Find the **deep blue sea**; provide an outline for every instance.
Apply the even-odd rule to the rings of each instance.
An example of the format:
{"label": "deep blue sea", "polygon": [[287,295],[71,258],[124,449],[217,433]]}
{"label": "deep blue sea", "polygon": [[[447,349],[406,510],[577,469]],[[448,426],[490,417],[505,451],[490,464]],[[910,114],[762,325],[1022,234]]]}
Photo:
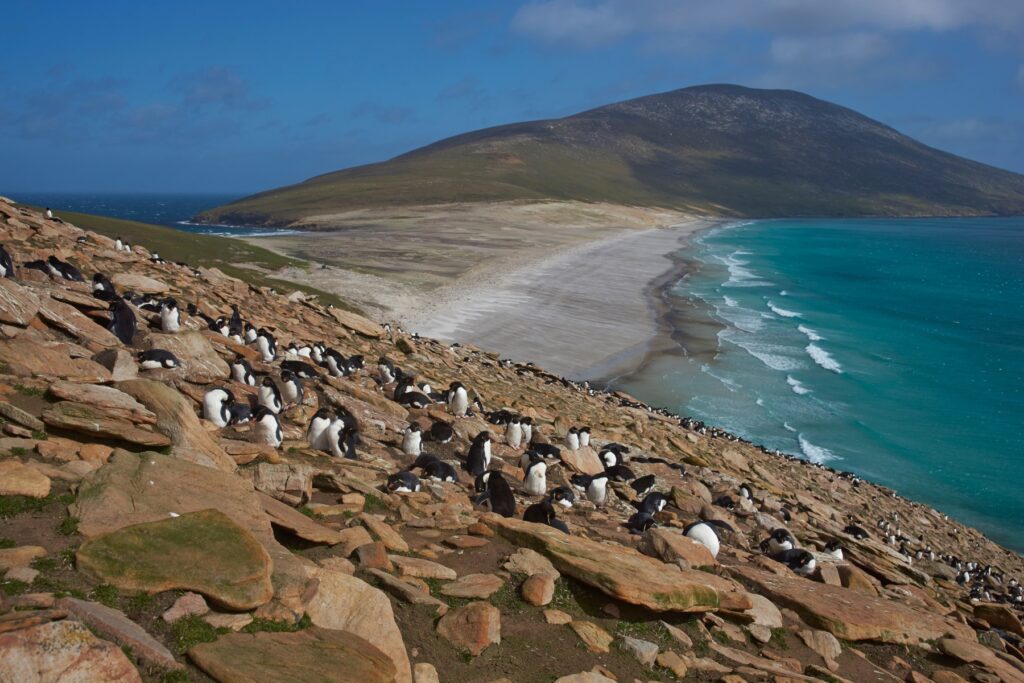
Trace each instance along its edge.
{"label": "deep blue sea", "polygon": [[11,198],[19,202],[60,210],[88,213],[165,226],[189,232],[227,236],[269,236],[277,234],[291,234],[296,231],[284,229],[243,227],[226,225],[198,225],[188,222],[191,217],[205,210],[239,199],[241,195],[233,194],[133,194],[85,193],[14,193]]}
{"label": "deep blue sea", "polygon": [[1024,552],[1024,218],[892,220],[774,220],[729,225],[701,234],[682,256],[692,260],[691,274],[676,284],[670,294],[695,331],[685,343],[689,354],[666,354],[621,386],[641,398],[727,429],[757,443],[858,474],[939,509],[982,530],[1007,547]]}

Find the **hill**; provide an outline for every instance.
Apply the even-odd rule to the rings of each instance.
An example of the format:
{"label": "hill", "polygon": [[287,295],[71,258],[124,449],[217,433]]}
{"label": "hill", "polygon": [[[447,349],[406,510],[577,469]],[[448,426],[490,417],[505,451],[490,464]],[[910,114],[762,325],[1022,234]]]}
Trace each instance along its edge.
{"label": "hill", "polygon": [[481,130],[449,138],[386,161],[318,176],[298,184],[257,194],[198,215],[198,221],[261,225],[329,225],[331,214],[379,206],[505,201],[570,200],[664,207],[704,214],[753,217],[915,215],[1003,215],[1024,213],[1024,177],[931,148],[852,110],[794,91],[752,89],[729,84],[692,87],[613,104],[559,119],[524,122]]}
{"label": "hill", "polygon": [[[247,284],[218,272],[153,262],[145,243],[120,253],[108,237],[0,200],[0,236],[15,276],[0,279],[0,621],[0,681],[55,680],[37,672],[61,671],[61,680],[138,683],[263,681],[369,683],[428,681],[784,681],[1024,681],[1020,598],[1024,561],[953,519],[856,477],[778,455],[618,394],[566,382],[533,364],[500,363],[496,354],[402,334],[353,313]],[[117,337],[106,329],[112,312],[87,284],[53,276],[30,264],[52,256],[74,264],[87,279],[101,272],[115,285],[195,303],[205,317],[239,315],[277,337],[278,353],[212,331],[200,315],[185,315],[177,332],[161,332],[159,313],[122,302],[137,320]],[[262,381],[283,384],[289,343],[322,343],[343,357],[368,360],[338,377],[309,359],[303,393],[277,406],[280,431],[260,429],[268,417],[222,426],[203,418],[206,394],[227,388],[236,412],[274,394],[233,379],[230,364],[246,365]],[[522,447],[497,421],[506,410],[532,419],[533,448],[548,448],[530,478],[552,496],[576,474],[603,472],[599,454],[617,452],[616,480],[530,522],[521,518],[544,497],[522,483]],[[437,389],[461,382],[480,405],[458,417],[442,402],[413,405],[374,361],[383,356]],[[508,517],[482,507],[464,456],[483,431],[493,435],[487,486]],[[309,442],[308,430],[322,410],[355,433],[342,457]],[[626,530],[641,488],[655,488],[653,524],[638,534]],[[421,427],[432,480],[403,443],[412,424]],[[175,368],[144,368],[138,361],[142,350],[163,350],[181,361]],[[589,425],[592,441],[570,451],[566,438],[572,425]],[[770,537],[800,549],[771,557],[760,549]],[[394,475],[407,482],[416,470],[409,492],[388,485]],[[683,531],[700,520],[695,540]]]}

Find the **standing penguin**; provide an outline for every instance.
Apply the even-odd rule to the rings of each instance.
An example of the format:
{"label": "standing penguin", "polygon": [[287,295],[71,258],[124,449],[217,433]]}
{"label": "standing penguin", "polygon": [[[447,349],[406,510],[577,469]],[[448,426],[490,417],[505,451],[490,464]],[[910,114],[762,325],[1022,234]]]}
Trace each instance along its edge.
{"label": "standing penguin", "polygon": [[271,377],[268,376],[263,379],[258,391],[258,403],[276,415],[282,410],[283,404],[280,391],[276,384]]}
{"label": "standing penguin", "polygon": [[268,410],[263,406],[259,406],[253,414],[254,424],[254,430],[260,443],[270,445],[276,448],[280,448],[283,440],[282,431],[279,420],[275,414]]}
{"label": "standing penguin", "polygon": [[219,427],[226,427],[231,419],[231,415],[229,410],[229,406],[233,399],[232,395],[225,389],[217,388],[209,391],[204,395],[203,404],[203,417],[214,424]]}
{"label": "standing penguin", "polygon": [[565,442],[568,449],[572,451],[578,450],[580,446],[580,441],[578,431],[576,427],[571,427],[568,431],[565,437]]}
{"label": "standing penguin", "polygon": [[327,450],[326,432],[332,421],[332,415],[329,409],[325,408],[321,408],[314,415],[309,425],[307,432],[307,438],[310,448],[318,450]]}
{"label": "standing penguin", "polygon": [[505,517],[511,517],[515,515],[516,509],[515,497],[511,488],[500,472],[496,471],[488,471],[477,477],[475,486],[480,495],[475,499],[475,504]]}
{"label": "standing penguin", "polygon": [[257,348],[262,355],[264,362],[268,363],[273,362],[276,356],[276,341],[271,333],[261,328],[258,332],[256,342]]}
{"label": "standing penguin", "polygon": [[418,424],[412,423],[403,431],[402,450],[406,455],[417,456],[421,453],[422,448],[421,443],[421,430]]}
{"label": "standing penguin", "polygon": [[241,355],[237,355],[230,365],[232,379],[237,382],[251,386],[256,386],[256,379],[250,363]]}
{"label": "standing penguin", "polygon": [[295,373],[289,370],[283,370],[281,374],[282,383],[281,392],[283,398],[286,404],[291,405],[297,405],[302,403],[304,396],[304,389],[302,381]]}
{"label": "standing penguin", "polygon": [[179,331],[180,327],[180,313],[175,299],[171,298],[166,298],[161,304],[160,308],[161,328],[164,333],[175,333]]}
{"label": "standing penguin", "polygon": [[530,417],[524,417],[519,421],[521,422],[522,438],[522,443],[531,444],[533,433],[533,419]]}
{"label": "standing penguin", "polygon": [[588,447],[590,442],[590,426],[585,426],[578,429],[578,435],[579,443],[580,447]]}
{"label": "standing penguin", "polygon": [[797,548],[797,543],[793,535],[787,530],[783,528],[779,528],[774,530],[768,538],[761,542],[760,546],[763,552],[772,555]]}
{"label": "standing penguin", "polygon": [[450,385],[448,393],[448,406],[451,413],[456,417],[466,417],[469,407],[469,402],[467,390],[461,382],[456,381]]}
{"label": "standing penguin", "polygon": [[134,337],[136,329],[136,317],[130,306],[122,299],[118,299],[111,303],[112,316],[107,328],[111,332],[125,345],[130,345]]}
{"label": "standing penguin", "polygon": [[95,273],[92,279],[92,293],[94,297],[109,302],[119,298],[114,285],[106,276],[101,273]]}
{"label": "standing penguin", "polygon": [[608,486],[608,476],[605,472],[593,476],[579,475],[573,475],[571,479],[572,484],[584,490],[588,499],[598,507],[604,506],[607,500]]}
{"label": "standing penguin", "polygon": [[123,250],[124,246],[124,245],[123,241],[121,237],[117,237],[115,241],[115,251],[119,252]]}
{"label": "standing penguin", "polygon": [[547,490],[546,475],[547,464],[540,458],[529,463],[525,470],[524,489],[527,494],[536,496],[541,495],[545,495]]}
{"label": "standing penguin", "polygon": [[475,477],[483,473],[489,469],[491,458],[491,438],[489,432],[479,432],[473,440],[467,458],[466,468],[469,473]]}
{"label": "standing penguin", "polygon": [[522,425],[519,416],[513,416],[506,427],[505,436],[506,444],[512,448],[518,450],[521,446],[523,439]]}

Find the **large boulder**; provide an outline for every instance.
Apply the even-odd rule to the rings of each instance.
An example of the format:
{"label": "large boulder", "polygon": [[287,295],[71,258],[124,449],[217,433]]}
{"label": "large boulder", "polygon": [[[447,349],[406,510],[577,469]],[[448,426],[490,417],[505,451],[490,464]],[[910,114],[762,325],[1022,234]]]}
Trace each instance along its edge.
{"label": "large boulder", "polygon": [[135,399],[157,416],[156,428],[167,435],[174,446],[174,455],[204,466],[230,472],[236,468],[235,462],[223,449],[214,437],[204,427],[189,401],[171,386],[149,379],[135,379],[117,383],[117,388]]}
{"label": "large boulder", "polygon": [[394,664],[371,642],[352,633],[313,627],[299,632],[282,632],[234,633],[222,636],[215,641],[194,646],[187,654],[197,666],[220,683],[319,683],[328,679],[339,683],[391,683],[397,680]]}
{"label": "large boulder", "polygon": [[501,640],[500,611],[488,602],[475,601],[451,611],[441,618],[437,626],[437,632],[456,647],[476,657],[492,644],[500,644]]}
{"label": "large boulder", "polygon": [[39,297],[30,290],[16,283],[8,278],[0,278],[0,322],[25,327],[32,320],[39,308],[40,302]]}
{"label": "large boulder", "polygon": [[171,439],[164,434],[144,426],[138,426],[129,420],[112,417],[104,406],[70,401],[60,401],[42,413],[42,421],[48,426],[81,434],[96,438],[112,439],[126,443],[147,448],[161,448],[171,444]]}
{"label": "large boulder", "polygon": [[115,335],[72,306],[50,298],[41,299],[38,315],[50,325],[59,329],[73,337],[80,343],[95,350],[116,347],[121,343]]}
{"label": "large boulder", "polygon": [[0,680],[21,683],[52,683],[98,681],[117,681],[121,683],[141,683],[140,675],[121,649],[112,643],[99,639],[83,624],[70,620],[61,620],[0,634]]}
{"label": "large boulder", "polygon": [[202,594],[218,605],[231,610],[253,609],[269,601],[273,595],[271,580],[271,561],[267,552],[252,535],[221,512],[211,509],[127,527],[83,544],[76,553],[76,564],[80,571],[125,591],[153,593],[176,589],[191,590]]}
{"label": "large boulder", "polygon": [[730,570],[743,581],[754,584],[760,593],[771,599],[776,605],[788,607],[798,613],[808,625],[828,631],[838,638],[854,641],[867,640],[897,643],[913,643],[941,638],[949,634],[966,639],[974,639],[973,631],[964,624],[946,618],[940,614],[913,609],[896,602],[867,595],[844,588],[814,582],[795,576],[778,575],[751,567],[735,567]]}
{"label": "large boulder", "polygon": [[50,493],[51,481],[48,477],[37,470],[22,463],[18,459],[0,459],[0,495],[20,495],[35,498],[44,498]]}
{"label": "large boulder", "polygon": [[549,526],[489,515],[488,519],[507,540],[545,555],[559,572],[600,590],[611,597],[656,611],[674,611],[691,612],[715,611],[720,607],[736,610],[749,609],[752,605],[744,590],[731,580],[701,571],[678,569],[626,547],[606,545],[589,539],[565,534]]}
{"label": "large boulder", "polygon": [[383,337],[383,329],[380,324],[355,313],[332,307],[327,310],[338,323],[352,331],[362,336],[375,339]]}
{"label": "large boulder", "polygon": [[49,378],[61,378],[84,382],[109,382],[112,376],[107,369],[92,360],[76,357],[72,346],[64,343],[42,343],[38,341],[27,339],[23,336],[10,340],[0,340],[0,362],[7,367],[7,372],[19,376],[37,376]]}
{"label": "large boulder", "polygon": [[176,334],[153,333],[145,341],[146,348],[166,350],[174,354],[181,362],[181,369],[174,371],[175,376],[179,376],[191,382],[203,384],[226,379],[230,376],[230,368],[213,347],[210,342],[200,331],[183,331]]}
{"label": "large boulder", "polygon": [[713,566],[718,564],[716,559],[704,545],[678,532],[659,527],[652,527],[645,532],[640,547],[641,552],[669,563],[674,563],[684,569],[706,566]]}
{"label": "large boulder", "polygon": [[318,573],[319,584],[316,593],[305,608],[313,624],[325,628],[346,631],[357,635],[376,645],[393,663],[396,681],[400,683],[412,683],[411,668],[402,635],[395,621],[390,601],[383,592],[360,579],[342,572],[321,568]]}
{"label": "large boulder", "polygon": [[137,293],[148,294],[162,294],[169,291],[169,287],[164,283],[158,280],[136,273],[124,272],[114,274],[111,278],[111,282],[119,288]]}

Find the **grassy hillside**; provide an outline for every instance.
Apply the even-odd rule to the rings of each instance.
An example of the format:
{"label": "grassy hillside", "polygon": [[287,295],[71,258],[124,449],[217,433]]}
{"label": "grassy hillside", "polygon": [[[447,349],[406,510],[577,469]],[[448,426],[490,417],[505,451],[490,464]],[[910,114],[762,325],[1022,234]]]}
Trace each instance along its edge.
{"label": "grassy hillside", "polygon": [[237,239],[183,232],[160,226],[108,217],[65,211],[54,211],[55,215],[77,226],[113,238],[120,237],[130,244],[137,244],[159,254],[167,260],[185,262],[193,266],[216,267],[225,273],[254,285],[272,287],[285,292],[298,290],[317,295],[321,301],[349,310],[358,310],[347,302],[332,294],[306,286],[274,278],[266,273],[289,267],[309,267],[308,263],[281,255]]}
{"label": "grassy hillside", "polygon": [[614,104],[561,119],[520,123],[472,132],[438,142],[388,161],[322,175],[301,183],[255,195],[201,214],[197,220],[255,225],[329,224],[329,214],[371,207],[486,201],[558,199],[666,207],[710,214],[744,216],[999,215],[1024,213],[1024,177],[930,148],[854,111],[793,91],[758,90],[733,86],[699,86]]}

